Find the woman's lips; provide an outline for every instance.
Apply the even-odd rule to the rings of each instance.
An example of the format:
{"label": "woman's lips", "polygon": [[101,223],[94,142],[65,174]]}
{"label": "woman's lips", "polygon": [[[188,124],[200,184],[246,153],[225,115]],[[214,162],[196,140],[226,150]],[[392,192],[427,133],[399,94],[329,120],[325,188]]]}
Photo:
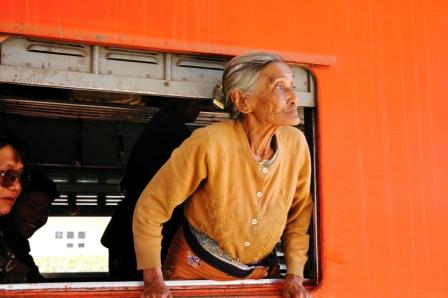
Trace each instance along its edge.
{"label": "woman's lips", "polygon": [[13,203],[15,202],[15,198],[11,197],[3,197],[1,198],[0,199],[0,200],[11,201],[9,202]]}

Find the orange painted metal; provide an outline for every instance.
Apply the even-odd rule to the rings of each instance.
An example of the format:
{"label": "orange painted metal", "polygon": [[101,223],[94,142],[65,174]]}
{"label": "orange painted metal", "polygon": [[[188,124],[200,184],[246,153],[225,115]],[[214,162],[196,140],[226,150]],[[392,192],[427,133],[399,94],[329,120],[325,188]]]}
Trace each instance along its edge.
{"label": "orange painted metal", "polygon": [[6,40],[11,37],[11,35],[3,34],[0,33],[0,44]]}
{"label": "orange painted metal", "polygon": [[[146,48],[175,51],[208,53],[224,55],[234,55],[255,49],[264,50],[274,50],[258,37],[269,33],[262,30],[278,31],[266,23],[261,27],[257,20],[253,25],[260,28],[260,35],[240,29],[247,24],[242,18],[242,10],[234,9],[243,5],[252,16],[255,8],[237,1],[172,1],[112,1],[107,0],[85,1],[70,0],[61,2],[56,0],[35,0],[27,1],[3,0],[0,4],[0,32],[9,32],[22,35],[68,40],[74,40],[97,44],[108,44],[116,46]],[[329,65],[336,63],[334,57],[323,55],[313,52],[298,52],[282,46],[282,53],[285,59],[312,64]],[[279,20],[286,6],[273,3],[269,5],[273,10],[273,19]],[[285,27],[274,36],[279,45],[285,40],[281,37],[285,32]],[[285,18],[282,25],[289,25]]]}
{"label": "orange painted metal", "polygon": [[[448,189],[446,185],[448,174],[448,92],[446,74],[448,67],[448,2],[437,0],[360,1],[356,0],[278,1],[233,0],[101,1],[1,0],[0,5],[0,32],[132,47],[231,55],[250,49],[261,49],[293,54],[288,59],[308,64],[317,81],[319,180],[323,275],[322,285],[313,292],[316,297],[446,297],[448,286],[446,279],[448,239],[445,234],[448,227]],[[321,66],[303,59],[303,55],[335,58],[330,66]]]}
{"label": "orange painted metal", "polygon": [[[276,282],[276,283],[260,285],[211,285],[189,286],[171,286],[170,289],[173,296],[180,297],[282,297],[282,282]],[[101,287],[84,289],[80,288],[75,289],[69,287],[63,288],[63,287],[51,289],[31,290],[18,290],[14,291],[0,290],[0,297],[62,297],[112,297],[129,298],[140,297],[143,287],[139,286],[107,287]]]}

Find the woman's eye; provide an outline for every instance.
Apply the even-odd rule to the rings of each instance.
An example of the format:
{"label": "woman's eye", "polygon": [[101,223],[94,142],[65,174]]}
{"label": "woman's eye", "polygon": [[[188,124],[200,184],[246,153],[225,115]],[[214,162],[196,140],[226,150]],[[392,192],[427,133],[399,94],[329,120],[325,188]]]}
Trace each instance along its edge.
{"label": "woman's eye", "polygon": [[276,89],[281,90],[284,88],[282,84],[276,84],[275,87]]}

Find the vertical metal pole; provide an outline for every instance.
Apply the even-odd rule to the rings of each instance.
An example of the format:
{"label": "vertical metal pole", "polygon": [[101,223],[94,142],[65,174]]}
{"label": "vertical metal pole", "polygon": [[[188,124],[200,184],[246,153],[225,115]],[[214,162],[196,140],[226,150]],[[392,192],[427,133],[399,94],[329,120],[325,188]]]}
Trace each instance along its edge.
{"label": "vertical metal pole", "polygon": [[93,46],[92,53],[91,68],[91,72],[94,74],[98,74],[99,72],[99,46]]}
{"label": "vertical metal pole", "polygon": [[172,58],[170,53],[166,53],[165,56],[164,74],[164,79],[167,81],[171,81],[172,79],[172,67],[171,69]]}

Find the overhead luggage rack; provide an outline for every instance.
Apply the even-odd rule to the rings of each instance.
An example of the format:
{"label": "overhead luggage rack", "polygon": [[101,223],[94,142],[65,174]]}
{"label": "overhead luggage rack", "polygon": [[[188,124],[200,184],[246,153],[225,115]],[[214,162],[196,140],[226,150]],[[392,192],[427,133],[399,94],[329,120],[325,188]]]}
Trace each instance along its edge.
{"label": "overhead luggage rack", "polygon": [[[36,117],[59,119],[78,119],[103,121],[126,122],[146,123],[150,121],[153,116],[159,109],[158,107],[144,106],[116,105],[104,104],[99,104],[84,102],[73,102],[58,100],[39,100],[19,98],[0,98],[0,110],[4,113]],[[190,125],[202,126],[221,121],[229,117],[227,113],[223,112],[217,112],[201,111],[198,116],[195,122]]]}

